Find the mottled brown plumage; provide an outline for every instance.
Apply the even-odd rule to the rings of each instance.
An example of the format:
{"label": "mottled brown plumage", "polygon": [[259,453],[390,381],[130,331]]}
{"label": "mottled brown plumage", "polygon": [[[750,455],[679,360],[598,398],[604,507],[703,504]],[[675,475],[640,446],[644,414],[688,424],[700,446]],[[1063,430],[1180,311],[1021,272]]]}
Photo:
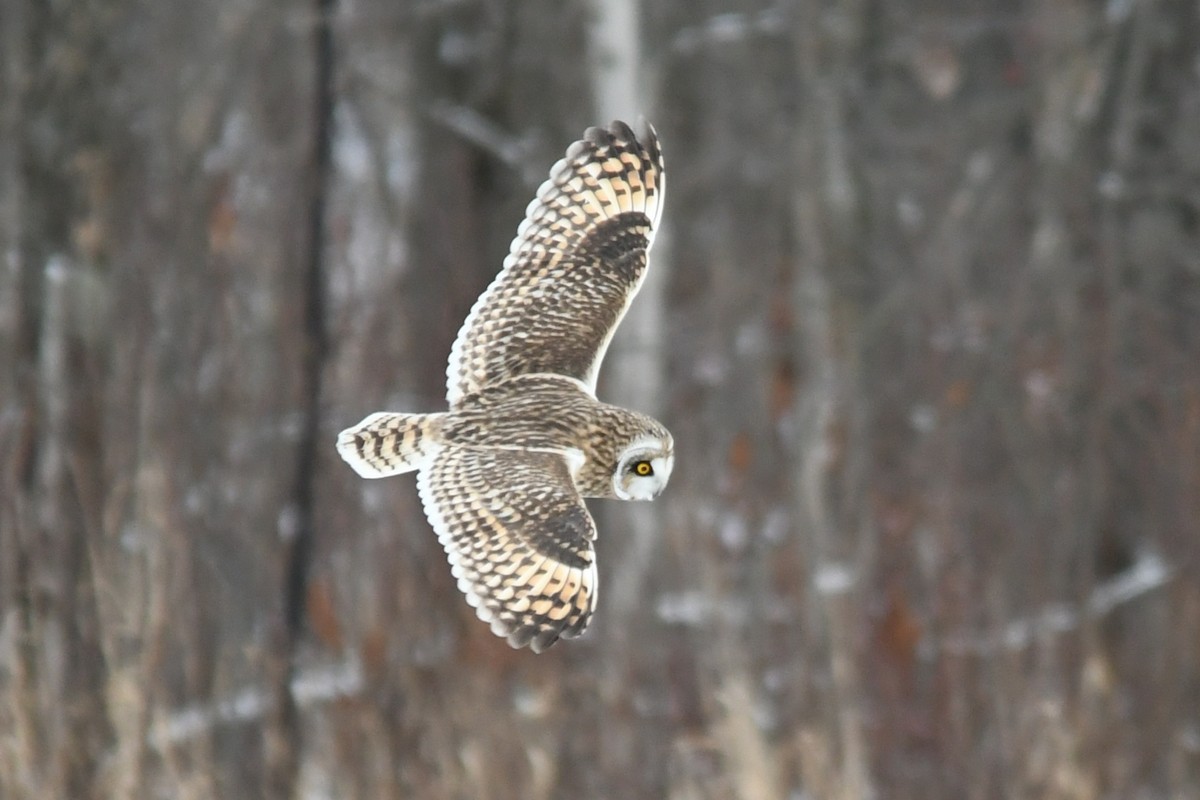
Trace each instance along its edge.
{"label": "mottled brown plumage", "polygon": [[612,480],[622,453],[639,439],[652,435],[670,444],[672,438],[666,428],[649,416],[598,401],[576,382],[557,375],[534,374],[518,376],[467,396],[442,424],[442,441],[456,444],[520,448],[527,450],[580,451],[585,459],[574,479],[580,495],[591,498],[617,498]]}
{"label": "mottled brown plumage", "polygon": [[594,392],[596,375],[613,333],[644,278],[647,252],[661,213],[664,172],[657,138],[651,128],[642,145],[627,125],[615,121],[609,130],[591,127],[555,166],[529,206],[501,272],[473,306],[452,348],[447,371],[449,404],[454,407],[462,397],[497,380],[518,374],[553,373],[578,378]]}
{"label": "mottled brown plumage", "polygon": [[674,443],[667,429],[648,416],[596,400],[596,375],[610,339],[644,278],[647,253],[661,214],[664,176],[658,141],[651,128],[639,139],[624,123],[614,122],[609,129],[591,128],[553,168],[528,209],[502,270],[472,308],[453,346],[447,370],[448,412],[432,414],[376,413],[339,435],[338,452],[361,476],[375,478],[416,470],[424,510],[445,549],[460,587],[479,616],[512,645],[540,652],[559,638],[576,636],[585,629],[596,604],[595,526],[581,498],[652,499],[665,487],[674,464]]}
{"label": "mottled brown plumage", "polygon": [[578,635],[586,626],[596,600],[596,575],[594,550],[595,525],[575,490],[566,462],[557,454],[482,447],[451,447],[418,474],[418,487],[425,509],[448,554],[457,583],[481,619],[490,623],[493,631],[517,647],[531,644],[539,652],[559,637]]}

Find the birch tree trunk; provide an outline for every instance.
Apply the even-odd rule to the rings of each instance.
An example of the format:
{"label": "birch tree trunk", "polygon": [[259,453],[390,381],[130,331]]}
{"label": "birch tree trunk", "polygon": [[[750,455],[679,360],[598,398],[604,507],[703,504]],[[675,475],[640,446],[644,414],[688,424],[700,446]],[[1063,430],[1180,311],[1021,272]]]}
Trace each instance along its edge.
{"label": "birch tree trunk", "polygon": [[[656,416],[665,409],[664,315],[663,304],[669,264],[669,236],[659,230],[652,248],[648,273],[644,283],[613,340],[602,370],[601,394],[610,401]],[[648,117],[652,101],[653,70],[642,58],[641,0],[592,3],[589,33],[589,66],[597,120],[604,124],[620,118],[636,128],[640,117]],[[608,624],[599,619],[620,652],[630,647],[628,640],[641,636],[636,619],[646,603],[645,586],[646,573],[654,562],[662,527],[662,510],[648,504],[614,506],[606,504],[602,510],[607,539],[614,540],[607,549],[618,557],[604,588]],[[617,692],[623,681],[620,670],[612,670],[609,691]]]}
{"label": "birch tree trunk", "polygon": [[[870,780],[863,732],[865,691],[856,654],[872,560],[871,523],[859,513],[867,498],[867,477],[861,455],[870,450],[868,376],[864,374],[863,331],[873,285],[868,256],[861,244],[871,235],[864,224],[863,183],[853,164],[853,136],[848,123],[856,57],[864,45],[867,6],[852,0],[823,11],[811,9],[797,13],[794,22],[804,114],[796,138],[795,224],[801,252],[793,305],[803,324],[797,327],[799,349],[811,379],[797,416],[795,490],[802,540],[812,560],[811,581],[823,636],[821,649],[834,688],[820,714],[834,744],[826,773],[814,772],[805,777],[826,789],[829,797],[860,798],[877,793]],[[830,25],[828,15],[837,15],[840,25]]]}

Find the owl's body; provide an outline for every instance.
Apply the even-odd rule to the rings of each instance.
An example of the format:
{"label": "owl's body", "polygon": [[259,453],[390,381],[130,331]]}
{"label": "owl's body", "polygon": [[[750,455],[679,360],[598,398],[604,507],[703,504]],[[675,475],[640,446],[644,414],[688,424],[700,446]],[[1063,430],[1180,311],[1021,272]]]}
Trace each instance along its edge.
{"label": "owl's body", "polygon": [[503,269],[472,309],[452,349],[447,371],[449,411],[429,414],[376,413],[339,435],[338,450],[362,477],[381,477],[416,470],[424,510],[445,548],[458,583],[479,616],[515,647],[529,645],[539,653],[560,637],[578,635],[586,627],[596,603],[595,527],[581,497],[650,500],[664,489],[674,464],[674,442],[665,427],[646,415],[601,402],[595,398],[596,374],[611,337],[645,275],[646,257],[661,210],[663,175],[661,155],[652,129],[640,140],[621,122],[606,130],[592,127],[555,167],[530,206]]}
{"label": "owl's body", "polygon": [[669,442],[671,436],[660,423],[645,415],[599,401],[577,383],[557,375],[536,374],[517,377],[468,397],[457,409],[444,419],[443,438],[461,444],[564,452],[577,451],[582,458],[572,476],[582,497],[619,499],[612,480],[622,453],[638,438],[648,434]]}

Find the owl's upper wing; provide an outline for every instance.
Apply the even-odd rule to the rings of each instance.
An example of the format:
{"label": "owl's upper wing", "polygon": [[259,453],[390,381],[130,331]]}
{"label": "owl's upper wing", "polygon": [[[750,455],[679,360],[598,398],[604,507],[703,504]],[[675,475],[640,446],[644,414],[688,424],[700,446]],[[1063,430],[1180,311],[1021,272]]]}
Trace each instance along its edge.
{"label": "owl's upper wing", "polygon": [[446,552],[459,586],[480,618],[515,648],[528,645],[540,653],[561,637],[577,637],[586,627],[596,603],[597,579],[593,545],[595,526],[573,483],[565,454],[480,447],[448,447],[418,474],[418,487],[425,511]]}
{"label": "owl's upper wing", "polygon": [[452,408],[465,395],[513,375],[541,372],[555,373],[577,378],[594,391],[597,372],[610,339],[644,278],[647,254],[661,215],[664,186],[663,160],[655,132],[648,124],[641,140],[622,122],[613,122],[609,129],[591,128],[557,162],[531,202],[500,273],[474,305],[457,336],[449,358],[447,399]]}

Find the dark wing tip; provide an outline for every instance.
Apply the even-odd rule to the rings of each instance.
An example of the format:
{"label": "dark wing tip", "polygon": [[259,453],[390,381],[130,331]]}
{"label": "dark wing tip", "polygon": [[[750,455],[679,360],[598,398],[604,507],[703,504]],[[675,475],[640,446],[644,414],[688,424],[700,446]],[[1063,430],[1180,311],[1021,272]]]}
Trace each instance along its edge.
{"label": "dark wing tip", "polygon": [[539,632],[531,639],[530,644],[531,650],[535,653],[539,654],[543,652],[560,639],[561,631],[554,629],[547,629]]}
{"label": "dark wing tip", "polygon": [[581,140],[574,143],[567,153],[568,159],[578,154],[588,144],[601,148],[615,145],[622,146],[632,145],[632,149],[643,149],[653,162],[658,165],[661,160],[661,151],[656,129],[640,114],[637,121],[640,132],[636,131],[628,124],[621,120],[613,120],[607,128],[596,126],[587,128]]}
{"label": "dark wing tip", "polygon": [[639,127],[642,131],[639,141],[640,140],[650,159],[657,167],[660,172],[663,170],[663,161],[659,138],[655,127],[644,117],[639,116]]}
{"label": "dark wing tip", "polygon": [[557,642],[563,634],[562,630],[553,627],[547,628],[534,624],[525,624],[518,626],[514,626],[505,635],[506,642],[514,649],[520,649],[528,646],[535,654],[540,654]]}
{"label": "dark wing tip", "polygon": [[531,625],[513,626],[509,625],[506,632],[501,632],[510,646],[515,649],[519,649],[529,645],[537,632],[537,628]]}
{"label": "dark wing tip", "polygon": [[614,120],[610,125],[609,130],[614,137],[630,141],[637,141],[638,137],[630,126],[622,120]]}

